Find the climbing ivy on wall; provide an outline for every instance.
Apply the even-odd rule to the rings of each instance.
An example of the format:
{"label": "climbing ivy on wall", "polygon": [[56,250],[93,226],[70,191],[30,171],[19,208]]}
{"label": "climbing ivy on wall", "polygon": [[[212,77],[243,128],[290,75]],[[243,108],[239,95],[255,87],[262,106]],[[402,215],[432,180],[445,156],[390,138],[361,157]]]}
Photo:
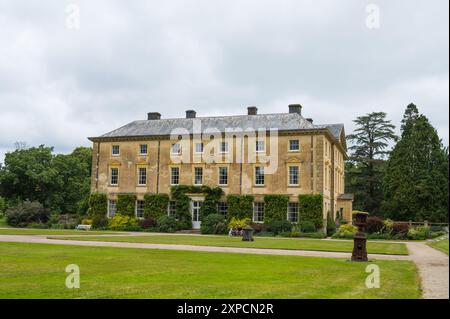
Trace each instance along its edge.
{"label": "climbing ivy on wall", "polygon": [[169,199],[168,194],[146,194],[144,197],[144,216],[147,218],[152,217],[150,218],[158,219],[159,217],[167,215],[167,210]]}
{"label": "climbing ivy on wall", "polygon": [[107,211],[107,195],[102,193],[92,193],[89,198],[89,207],[88,214],[91,218],[95,216],[102,216],[106,217]]}
{"label": "climbing ivy on wall", "polygon": [[242,219],[247,218],[252,219],[253,215],[253,206],[254,196],[250,195],[231,195],[231,194],[227,196],[228,214],[228,220],[234,217],[238,219]]}
{"label": "climbing ivy on wall", "polygon": [[269,224],[274,221],[285,221],[287,218],[287,212],[289,200],[289,196],[285,195],[265,195],[264,198],[265,205],[264,212],[264,223]]}
{"label": "climbing ivy on wall", "polygon": [[314,223],[317,229],[323,227],[323,195],[319,194],[313,195],[299,195],[299,221],[310,221]]}
{"label": "climbing ivy on wall", "polygon": [[117,205],[116,214],[118,214],[133,217],[135,216],[135,211],[136,195],[130,194],[119,194],[117,198]]}

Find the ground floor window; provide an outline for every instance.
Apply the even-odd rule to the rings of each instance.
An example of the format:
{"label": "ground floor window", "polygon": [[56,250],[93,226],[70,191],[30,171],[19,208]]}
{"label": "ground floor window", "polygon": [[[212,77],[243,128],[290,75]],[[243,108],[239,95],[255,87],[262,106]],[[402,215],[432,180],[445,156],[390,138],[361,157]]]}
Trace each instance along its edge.
{"label": "ground floor window", "polygon": [[111,218],[115,216],[116,212],[116,201],[114,200],[109,200],[108,205],[108,212],[107,216]]}
{"label": "ground floor window", "polygon": [[218,205],[218,213],[224,216],[225,217],[227,217],[227,213],[228,207],[226,202],[219,202]]}
{"label": "ground floor window", "polygon": [[298,222],[299,216],[299,208],[298,203],[289,203],[288,208],[288,215],[287,217],[289,222],[296,223]]}
{"label": "ground floor window", "polygon": [[144,212],[145,202],[142,200],[138,200],[136,203],[136,217],[139,218],[143,218],[144,216]]}
{"label": "ground floor window", "polygon": [[177,217],[176,214],[176,202],[174,201],[169,201],[168,208],[168,216],[170,216],[175,218]]}
{"label": "ground floor window", "polygon": [[262,202],[255,202],[254,205],[253,217],[253,221],[256,222],[260,223],[264,222],[264,203]]}

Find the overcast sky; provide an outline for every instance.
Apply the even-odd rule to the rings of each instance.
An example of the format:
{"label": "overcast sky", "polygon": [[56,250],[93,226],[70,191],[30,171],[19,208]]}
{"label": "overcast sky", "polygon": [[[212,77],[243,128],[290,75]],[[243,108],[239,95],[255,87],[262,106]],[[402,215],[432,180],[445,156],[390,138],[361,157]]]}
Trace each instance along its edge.
{"label": "overcast sky", "polygon": [[[146,119],[146,112],[157,111],[164,117],[183,117],[185,109],[196,109],[198,116],[245,114],[247,105],[257,105],[260,113],[287,112],[289,103],[302,103],[304,117],[313,117],[316,123],[343,122],[349,134],[352,130],[354,117],[373,111],[385,111],[397,126],[408,103],[414,102],[438,130],[446,146],[449,140],[449,15],[448,0],[413,1],[409,0],[364,1],[360,0],[294,0],[184,1],[38,0],[34,1],[0,0],[0,163],[5,152],[13,150],[15,141],[23,141],[32,146],[42,144],[54,146],[57,152],[67,152],[79,145],[90,146],[87,136],[97,136],[137,119]],[[379,29],[376,22],[376,11],[365,12],[371,2],[379,7]]]}

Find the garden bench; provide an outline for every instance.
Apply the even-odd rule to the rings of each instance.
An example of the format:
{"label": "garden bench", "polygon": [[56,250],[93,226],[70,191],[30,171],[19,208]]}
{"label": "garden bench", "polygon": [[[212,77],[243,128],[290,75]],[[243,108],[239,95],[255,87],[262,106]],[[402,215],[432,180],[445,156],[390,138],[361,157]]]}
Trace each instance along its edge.
{"label": "garden bench", "polygon": [[89,230],[91,229],[91,225],[83,225],[81,224],[77,226],[76,229],[79,230]]}

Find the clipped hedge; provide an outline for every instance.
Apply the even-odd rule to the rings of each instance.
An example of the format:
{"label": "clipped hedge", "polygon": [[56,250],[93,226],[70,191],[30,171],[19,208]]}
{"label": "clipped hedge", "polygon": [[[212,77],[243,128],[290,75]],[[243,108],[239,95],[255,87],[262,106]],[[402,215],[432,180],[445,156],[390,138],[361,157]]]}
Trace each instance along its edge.
{"label": "clipped hedge", "polygon": [[319,194],[310,194],[306,195],[299,195],[299,221],[309,221],[313,222],[316,228],[318,229],[323,227],[323,195]]}
{"label": "clipped hedge", "polygon": [[117,198],[117,207],[116,214],[118,214],[126,216],[134,217],[135,215],[136,195],[130,194],[119,194]]}
{"label": "clipped hedge", "polygon": [[254,196],[250,195],[231,195],[231,194],[227,196],[228,212],[228,216],[227,216],[229,220],[234,217],[234,218],[241,219],[247,218],[251,220],[253,217],[253,206]]}
{"label": "clipped hedge", "polygon": [[287,221],[287,212],[289,200],[289,196],[285,195],[265,195],[264,198],[265,205],[264,212],[264,224],[270,224],[276,221]]}
{"label": "clipped hedge", "polygon": [[169,197],[168,194],[146,194],[144,197],[144,218],[150,218],[157,219],[162,216],[167,215],[167,209],[169,201]]}
{"label": "clipped hedge", "polygon": [[88,214],[91,218],[95,216],[101,216],[106,217],[107,213],[107,195],[103,193],[92,193],[89,198],[89,207]]}

